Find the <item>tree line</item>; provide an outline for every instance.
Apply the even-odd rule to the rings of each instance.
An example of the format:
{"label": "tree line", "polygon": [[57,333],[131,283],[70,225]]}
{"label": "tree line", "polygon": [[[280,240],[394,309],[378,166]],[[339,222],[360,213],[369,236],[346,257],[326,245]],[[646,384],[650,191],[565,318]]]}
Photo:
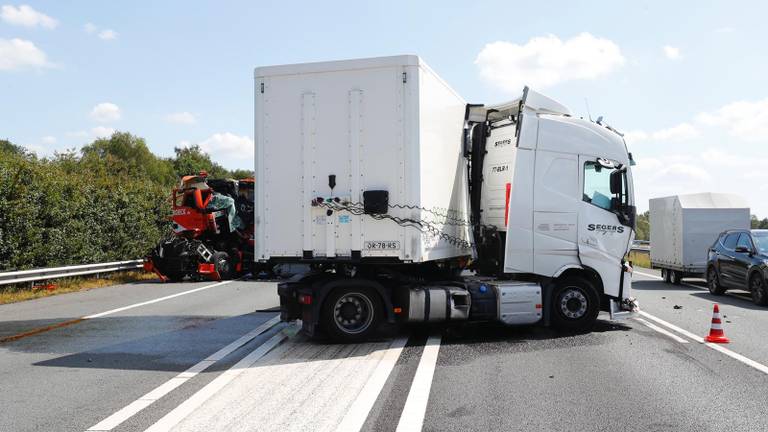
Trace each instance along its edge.
{"label": "tree line", "polygon": [[41,157],[7,140],[0,140],[0,271],[135,259],[144,256],[170,229],[170,191],[182,176],[205,170],[213,177],[238,179],[253,176],[249,170],[228,170],[215,162],[197,146],[177,148],[173,157],[165,158],[152,154],[143,138],[124,132],[115,132],[111,137],[96,140],[80,149],[58,153],[51,157]]}

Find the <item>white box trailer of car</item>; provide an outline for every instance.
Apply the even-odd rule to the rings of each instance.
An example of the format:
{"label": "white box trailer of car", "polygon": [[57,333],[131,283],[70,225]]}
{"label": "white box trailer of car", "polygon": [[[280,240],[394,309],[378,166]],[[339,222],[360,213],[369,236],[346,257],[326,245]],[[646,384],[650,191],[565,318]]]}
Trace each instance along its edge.
{"label": "white box trailer of car", "polygon": [[[390,259],[405,262],[424,262],[472,254],[467,224],[445,224],[446,221],[468,220],[468,206],[466,170],[462,147],[463,121],[466,103],[417,56],[405,55],[365,59],[264,67],[255,69],[256,209],[256,259],[260,261],[301,258],[305,260],[315,258]],[[399,219],[401,223],[364,217],[345,211],[330,212],[329,206],[363,205],[365,191],[386,191],[388,215]],[[408,220],[429,222],[429,226],[414,230]],[[333,203],[321,202],[333,198],[340,200]]]}
{"label": "white box trailer of car", "polygon": [[661,269],[666,280],[678,284],[683,276],[700,277],[705,273],[708,249],[715,241],[720,233],[729,229],[750,229],[750,210],[745,200],[738,195],[722,193],[696,193],[649,199],[650,222],[650,257],[652,267]]}

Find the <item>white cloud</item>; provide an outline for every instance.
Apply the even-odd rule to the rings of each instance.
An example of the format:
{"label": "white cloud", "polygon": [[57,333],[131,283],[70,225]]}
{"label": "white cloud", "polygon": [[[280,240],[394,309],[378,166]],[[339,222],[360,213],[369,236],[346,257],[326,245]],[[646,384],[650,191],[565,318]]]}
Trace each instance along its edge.
{"label": "white cloud", "polygon": [[252,139],[247,136],[241,136],[228,132],[217,133],[202,141],[199,144],[202,150],[214,156],[231,157],[235,157],[239,159],[245,159],[252,160],[254,153],[254,144]]}
{"label": "white cloud", "polygon": [[520,92],[525,85],[537,88],[544,88],[563,82],[579,79],[593,79],[607,74],[623,65],[625,60],[618,45],[610,40],[596,37],[588,33],[583,33],[564,41],[553,35],[532,38],[524,45],[503,41],[486,44],[477,57],[475,61],[479,68],[481,77],[489,83],[509,92]]}
{"label": "white cloud", "polygon": [[669,128],[659,130],[651,134],[651,138],[658,141],[683,141],[701,136],[699,130],[694,126],[689,123],[685,122]]}
{"label": "white cloud", "polygon": [[48,62],[46,54],[30,41],[15,38],[9,40],[0,38],[0,71],[18,70],[28,68],[39,68],[52,67],[53,65]]}
{"label": "white cloud", "polygon": [[116,39],[118,34],[114,30],[108,29],[104,29],[106,30],[103,30],[98,33],[98,37],[103,40],[111,40]]}
{"label": "white cloud", "polygon": [[731,33],[735,31],[735,29],[731,27],[725,26],[726,27],[721,27],[716,29],[715,32],[718,33]]}
{"label": "white cloud", "polygon": [[701,123],[708,126],[716,126],[726,128],[731,135],[751,142],[768,140],[768,98],[757,101],[739,101],[728,104],[715,111],[706,113],[702,113],[697,116],[696,120]]}
{"label": "white cloud", "polygon": [[100,103],[95,106],[90,113],[90,117],[94,120],[100,122],[109,122],[119,120],[121,117],[121,112],[120,108],[116,105],[108,102],[103,102],[105,103]]}
{"label": "white cloud", "polygon": [[91,133],[93,137],[98,138],[109,138],[115,131],[115,129],[110,127],[100,126],[98,126],[91,129]]}
{"label": "white cloud", "polygon": [[3,5],[0,9],[0,18],[5,22],[12,25],[16,25],[28,27],[36,27],[38,26],[50,29],[57,27],[58,21],[38,11],[27,5],[22,5],[18,7],[15,7],[11,5]]}
{"label": "white cloud", "polygon": [[118,37],[118,33],[114,30],[105,28],[101,28],[95,24],[88,22],[83,26],[83,30],[87,33],[92,35],[95,34],[99,38],[106,41],[113,40]]}
{"label": "white cloud", "polygon": [[634,130],[630,131],[624,132],[624,138],[627,143],[633,143],[642,141],[646,141],[649,137],[648,133],[641,130]]}
{"label": "white cloud", "polygon": [[41,138],[41,142],[44,144],[49,145],[55,144],[57,141],[56,137],[48,135]]}
{"label": "white cloud", "polygon": [[698,128],[690,123],[684,122],[675,126],[651,132],[647,132],[640,130],[633,130],[625,133],[624,138],[629,144],[645,141],[662,141],[666,142],[673,141],[684,141],[699,137],[701,134]]}
{"label": "white cloud", "polygon": [[196,123],[197,119],[195,115],[191,113],[187,112],[179,112],[168,114],[165,118],[166,122],[181,124],[192,124]]}
{"label": "white cloud", "polygon": [[680,59],[680,50],[679,48],[667,45],[662,48],[664,54],[668,59],[672,60],[676,60]]}

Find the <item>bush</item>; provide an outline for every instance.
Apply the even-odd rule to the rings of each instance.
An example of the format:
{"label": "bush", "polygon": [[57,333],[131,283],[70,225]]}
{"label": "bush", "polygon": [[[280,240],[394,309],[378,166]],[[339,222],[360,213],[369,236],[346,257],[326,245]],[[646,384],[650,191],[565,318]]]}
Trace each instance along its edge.
{"label": "bush", "polygon": [[0,146],[0,271],[134,259],[142,257],[169,229],[169,223],[166,216],[170,213],[167,185],[156,183],[146,176],[112,175],[111,170],[96,166],[92,160],[78,159],[69,152],[50,159],[38,159],[35,155]]}

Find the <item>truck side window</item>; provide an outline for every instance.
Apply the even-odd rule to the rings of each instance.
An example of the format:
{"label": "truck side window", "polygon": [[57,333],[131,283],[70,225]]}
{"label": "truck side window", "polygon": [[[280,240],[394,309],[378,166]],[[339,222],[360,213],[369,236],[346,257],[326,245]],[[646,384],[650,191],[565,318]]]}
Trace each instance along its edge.
{"label": "truck side window", "polygon": [[587,161],[584,166],[584,181],[583,200],[604,209],[611,210],[610,174],[612,170],[604,167],[597,163]]}
{"label": "truck side window", "polygon": [[734,250],[738,240],[739,234],[740,233],[731,233],[726,236],[726,237],[723,243],[723,245],[726,249],[730,250]]}

